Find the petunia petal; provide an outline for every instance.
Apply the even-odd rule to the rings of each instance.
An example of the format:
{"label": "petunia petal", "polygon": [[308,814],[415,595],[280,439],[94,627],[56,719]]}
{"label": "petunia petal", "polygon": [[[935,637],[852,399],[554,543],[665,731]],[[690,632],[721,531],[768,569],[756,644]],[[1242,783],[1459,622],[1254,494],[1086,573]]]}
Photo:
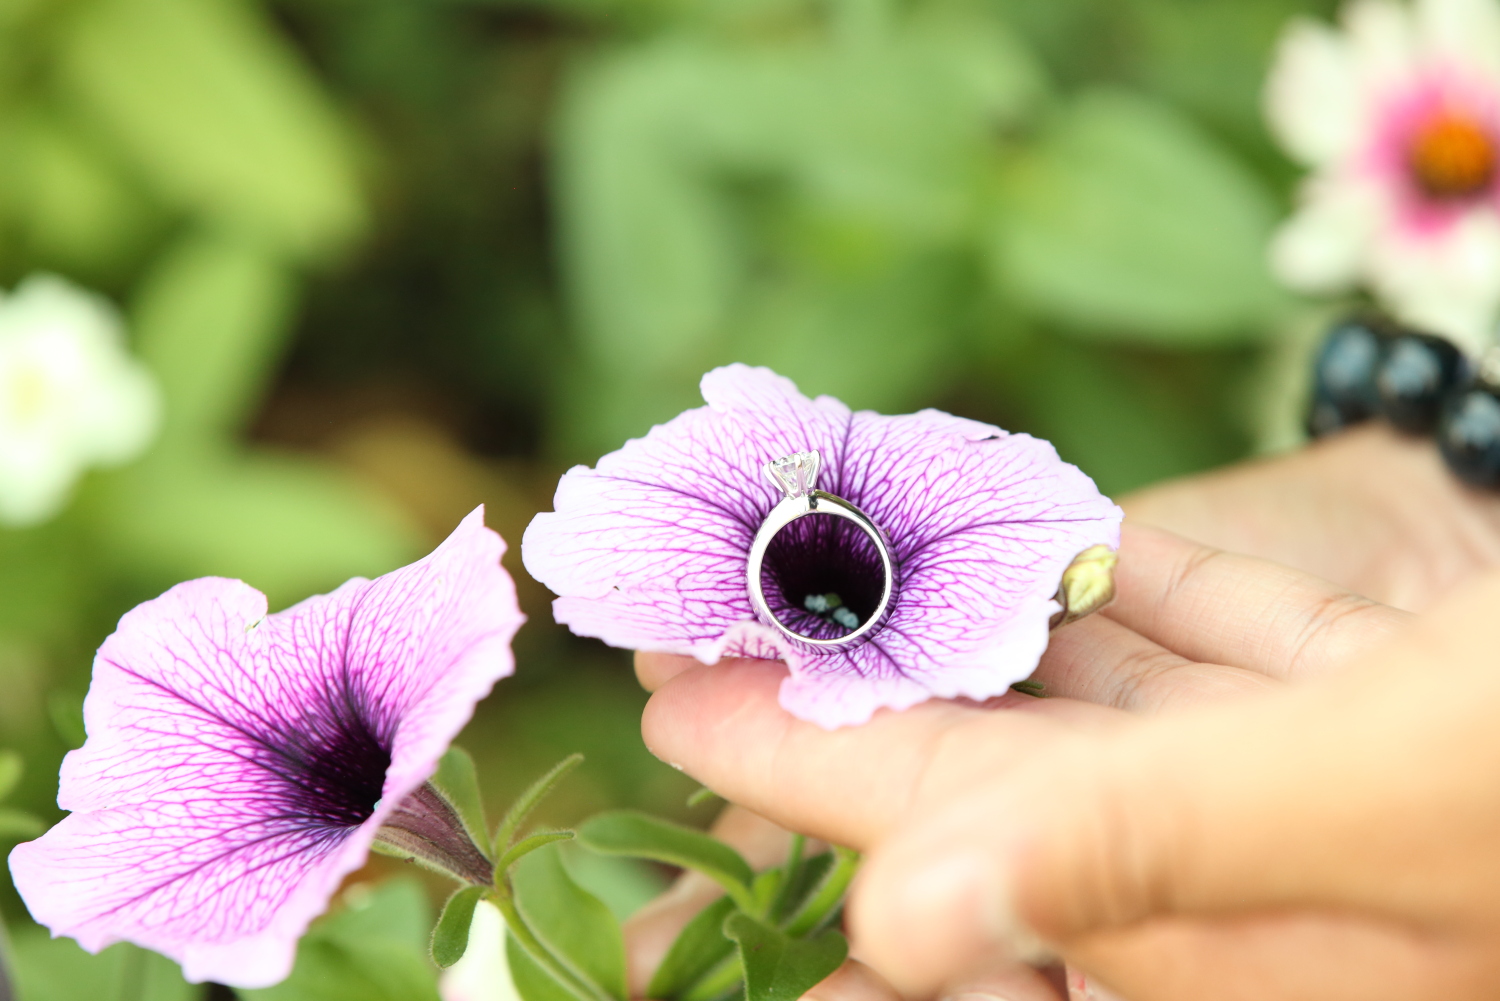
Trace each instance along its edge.
{"label": "petunia petal", "polygon": [[476,511],[430,556],[374,581],[354,580],[335,591],[266,618],[264,596],[240,582],[212,578],[188,582],[128,613],[100,650],[84,712],[90,739],[64,761],[58,803],[73,813],[38,841],[16,847],[9,859],[15,882],[36,919],[94,951],[125,939],[174,957],[192,980],[212,979],[238,986],[264,986],[287,975],[299,937],[348,872],[361,865],[380,822],[423,780],[494,681],[512,672],[509,641],[521,621],[512,583],[499,564],[504,542],[482,526],[482,509]]}
{"label": "petunia petal", "polygon": [[[691,411],[601,460],[597,469],[575,468],[560,483],[554,513],[538,515],[522,542],[528,570],[559,594],[553,612],[576,632],[624,647],[690,654],[708,663],[726,655],[784,659],[792,672],[782,695],[788,709],[828,727],[860,722],[881,706],[901,707],[934,695],[990,696],[1030,673],[1046,641],[1046,626],[1061,571],[1077,553],[1097,543],[1117,544],[1120,513],[1078,469],[1061,462],[1047,443],[935,411],[896,417],[851,412],[832,398],[806,399],[788,379],[740,364],[713,371],[702,380],[706,407]],[[817,648],[791,641],[753,618],[744,577],[750,541],[779,495],[762,474],[767,460],[810,448],[822,453],[824,471],[818,486],[863,508],[890,538],[897,567],[897,597],[886,620],[867,641],[840,648]]]}

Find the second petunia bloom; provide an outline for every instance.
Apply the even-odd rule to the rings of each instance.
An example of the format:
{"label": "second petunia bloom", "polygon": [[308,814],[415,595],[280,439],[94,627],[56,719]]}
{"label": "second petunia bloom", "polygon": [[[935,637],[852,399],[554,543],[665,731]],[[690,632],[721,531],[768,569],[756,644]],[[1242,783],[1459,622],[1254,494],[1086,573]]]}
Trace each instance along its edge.
{"label": "second petunia bloom", "polygon": [[[89,740],[63,761],[58,801],[70,814],[39,840],[18,846],[9,858],[15,884],[37,922],[95,952],[123,939],[179,960],[188,979],[252,988],[274,984],[290,973],[300,934],[327,905],[343,878],[362,865],[377,837],[404,849],[421,838],[440,849],[444,805],[425,783],[480,698],[513,669],[510,641],[522,621],[511,579],[499,564],[505,543],[485,526],[479,508],[430,556],[374,580],[353,579],[334,591],[268,616],[265,596],[240,581],[212,577],[186,582],[128,612],[98,652],[84,711]],[[489,860],[456,851],[448,868],[471,882],[489,882]]]}
{"label": "second petunia bloom", "polygon": [[[905,708],[935,696],[988,699],[1031,673],[1045,648],[1061,575],[1076,556],[1095,546],[1118,547],[1121,512],[1079,469],[1060,460],[1050,443],[936,411],[898,416],[853,411],[832,397],[806,398],[790,381],[766,369],[735,365],[709,372],[701,382],[706,406],[685,413],[601,459],[596,468],[575,467],[560,481],[553,512],[537,515],[522,540],[526,569],[558,594],[554,615],[575,632],[621,647],[690,655],[707,664],[724,657],[782,659],[791,671],[780,692],[783,707],[826,728],[863,723],[879,708]],[[799,642],[755,617],[745,575],[752,541],[781,494],[765,472],[768,462],[812,450],[821,456],[817,487],[858,507],[885,533],[892,557],[894,581],[888,609],[878,626],[848,646],[822,647]],[[762,581],[783,623],[798,615],[809,621],[799,632],[818,635],[818,621],[854,628],[879,592],[884,573],[875,547],[847,520],[807,516],[783,529],[766,552]]]}

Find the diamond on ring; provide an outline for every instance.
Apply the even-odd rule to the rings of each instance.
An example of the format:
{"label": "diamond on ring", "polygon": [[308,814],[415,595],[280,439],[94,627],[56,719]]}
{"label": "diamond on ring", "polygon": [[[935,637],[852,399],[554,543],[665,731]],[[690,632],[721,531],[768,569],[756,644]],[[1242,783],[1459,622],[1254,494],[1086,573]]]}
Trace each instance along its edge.
{"label": "diamond on ring", "polygon": [[814,491],[821,468],[821,454],[816,450],[807,450],[774,460],[765,467],[768,476],[788,498],[801,498]]}
{"label": "diamond on ring", "polygon": [[[751,604],[758,618],[791,639],[814,646],[833,647],[855,642],[879,626],[887,613],[894,591],[894,567],[889,543],[880,527],[855,505],[842,498],[816,488],[821,466],[820,452],[809,449],[771,461],[763,468],[784,495],[766,516],[751,545],[747,567],[747,586]],[[871,541],[880,560],[883,577],[878,600],[872,614],[864,621],[835,594],[809,595],[804,602],[805,609],[849,631],[845,635],[829,637],[811,636],[795,631],[778,618],[768,603],[761,577],[764,561],[772,539],[792,522],[815,513],[851,521]]]}

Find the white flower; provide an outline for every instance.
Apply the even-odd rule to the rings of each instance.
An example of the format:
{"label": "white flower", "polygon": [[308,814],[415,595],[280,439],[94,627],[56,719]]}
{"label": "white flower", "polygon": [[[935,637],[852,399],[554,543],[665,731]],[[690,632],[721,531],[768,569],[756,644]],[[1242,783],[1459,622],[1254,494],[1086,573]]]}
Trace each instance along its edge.
{"label": "white flower", "polygon": [[512,979],[505,946],[508,932],[497,908],[487,901],[482,901],[475,907],[466,951],[461,959],[442,974],[438,990],[442,1001],[522,1001]]}
{"label": "white flower", "polygon": [[66,502],[75,481],[87,466],[121,464],[137,456],[150,441],[160,422],[161,405],[158,390],[148,370],[127,354],[120,318],[108,302],[60,278],[39,273],[26,279],[11,295],[0,297],[0,524],[14,526],[32,525],[54,515]]}
{"label": "white flower", "polygon": [[1385,0],[1356,0],[1344,9],[1340,31],[1307,19],[1295,19],[1283,35],[1265,94],[1268,121],[1287,151],[1313,169],[1303,188],[1300,207],[1272,241],[1272,267],[1287,284],[1307,292],[1337,292],[1364,284],[1400,319],[1445,335],[1476,354],[1491,341],[1500,320],[1500,6],[1493,0],[1416,0],[1410,7]]}

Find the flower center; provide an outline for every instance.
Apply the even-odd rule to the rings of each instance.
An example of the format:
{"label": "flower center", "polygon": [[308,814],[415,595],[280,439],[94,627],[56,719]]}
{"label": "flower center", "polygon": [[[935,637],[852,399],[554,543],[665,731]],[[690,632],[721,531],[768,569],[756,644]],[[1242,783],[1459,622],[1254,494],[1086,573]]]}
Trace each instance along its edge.
{"label": "flower center", "polygon": [[815,639],[834,639],[847,635],[865,622],[878,608],[885,581],[883,564],[879,552],[866,534],[846,519],[815,513],[792,522],[774,537],[766,549],[762,580],[768,606],[777,620],[796,634]]}
{"label": "flower center", "polygon": [[1417,129],[1408,149],[1408,164],[1417,185],[1428,196],[1441,200],[1459,200],[1473,197],[1489,187],[1496,169],[1496,151],[1494,137],[1472,117],[1443,110]]}
{"label": "flower center", "polygon": [[380,738],[361,712],[349,705],[319,707],[292,725],[283,737],[271,767],[287,781],[289,805],[300,815],[316,825],[334,828],[357,827],[370,817],[381,798],[390,761],[389,742]]}

